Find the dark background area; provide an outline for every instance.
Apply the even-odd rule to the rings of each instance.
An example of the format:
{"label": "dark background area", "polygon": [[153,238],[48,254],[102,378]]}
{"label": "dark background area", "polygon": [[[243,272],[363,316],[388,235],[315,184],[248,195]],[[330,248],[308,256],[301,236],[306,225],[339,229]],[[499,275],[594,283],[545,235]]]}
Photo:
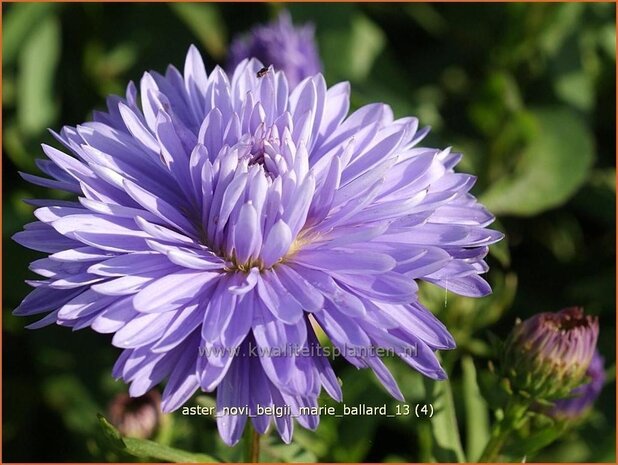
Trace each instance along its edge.
{"label": "dark background area", "polygon": [[[439,147],[452,146],[466,155],[457,169],[478,175],[474,192],[497,216],[496,227],[506,232],[507,239],[494,247],[489,258],[493,296],[478,300],[462,298],[428,286],[421,287],[422,301],[446,323],[458,342],[458,349],[443,356],[451,378],[460,431],[469,440],[485,412],[468,412],[462,396],[462,364],[474,359],[482,391],[491,406],[491,392],[484,392],[488,361],[494,357],[488,334],[505,337],[516,319],[577,304],[600,318],[600,348],[609,378],[601,397],[585,422],[532,459],[540,461],[615,461],[615,125],[615,4],[508,4],[287,4],[296,23],[314,22],[327,83],[351,80],[353,107],[380,100],[392,105],[396,116],[415,115],[433,130],[423,144]],[[208,67],[224,63],[227,46],[234,35],[275,17],[282,4],[40,4],[3,4],[3,460],[8,461],[78,461],[127,460],[102,446],[96,412],[104,412],[114,395],[127,389],[111,378],[111,367],[121,350],[111,347],[109,336],[54,327],[32,332],[23,328],[28,321],[10,315],[30,289],[23,281],[33,277],[27,264],[41,255],[20,247],[9,238],[35,217],[22,199],[61,195],[23,182],[17,171],[37,172],[33,161],[43,156],[40,143],[57,145],[46,131],[86,121],[92,109],[102,107],[108,93],[122,93],[129,80],[138,82],[144,70],[163,71],[169,62],[182,69],[187,48],[193,42],[201,49]],[[440,433],[435,422],[409,417],[394,419],[375,417],[342,419],[323,417],[317,433],[296,429],[294,446],[284,447],[272,434],[264,452],[275,461],[419,461],[445,458],[426,439]],[[176,447],[233,457],[217,437],[213,420],[173,414],[166,416],[155,440]],[[346,403],[394,404],[371,375],[336,361]],[[425,401],[431,387],[403,363],[388,361],[409,403]],[[198,403],[213,403],[211,396],[200,396]]]}

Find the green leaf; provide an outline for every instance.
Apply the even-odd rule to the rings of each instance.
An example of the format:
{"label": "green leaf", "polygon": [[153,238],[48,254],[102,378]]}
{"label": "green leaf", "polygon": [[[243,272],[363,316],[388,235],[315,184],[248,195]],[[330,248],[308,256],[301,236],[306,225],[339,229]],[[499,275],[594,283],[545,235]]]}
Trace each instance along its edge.
{"label": "green leaf", "polygon": [[110,446],[121,450],[126,448],[126,445],[123,440],[122,436],[118,430],[111,425],[103,415],[97,414],[101,427],[101,431],[103,432],[103,435],[108,442]]}
{"label": "green leaf", "polygon": [[440,13],[438,6],[420,2],[418,3],[412,3],[404,5],[404,11],[414,22],[416,26],[426,31],[433,36],[438,37],[448,31],[448,23]]}
{"label": "green leaf", "polygon": [[295,442],[288,444],[283,444],[276,438],[269,436],[266,441],[262,441],[261,461],[268,461],[290,463],[313,463],[317,462],[317,456],[314,454]]}
{"label": "green leaf", "polygon": [[463,396],[466,413],[466,448],[467,456],[470,461],[476,461],[480,456],[490,436],[489,427],[489,413],[487,404],[483,398],[478,387],[476,369],[473,360],[469,355],[462,358],[463,386]]}
{"label": "green leaf", "polygon": [[378,57],[382,52],[386,43],[385,35],[380,27],[351,4],[338,6],[328,5],[322,7],[299,5],[295,5],[292,11],[299,23],[306,19],[311,21],[314,17],[319,26],[316,31],[318,42],[320,46],[320,53],[329,82],[335,82],[342,80],[362,81],[368,76]]}
{"label": "green leaf", "polygon": [[601,46],[602,46],[608,57],[614,61],[616,60],[616,29],[615,24],[607,24],[601,28],[598,32],[598,39]]}
{"label": "green leaf", "polygon": [[208,455],[192,453],[162,445],[152,441],[137,438],[123,437],[117,429],[106,420],[104,416],[97,414],[104,435],[108,441],[109,445],[122,452],[141,458],[154,459],[171,462],[198,463],[218,463],[219,461]]}
{"label": "green leaf", "polygon": [[19,51],[30,34],[38,30],[40,22],[60,5],[48,2],[42,2],[40,3],[19,3],[11,5],[10,9],[6,12],[3,23],[4,26],[2,36],[2,60],[3,66],[7,65],[13,62]]}
{"label": "green leaf", "polygon": [[35,171],[36,167],[33,154],[24,139],[23,135],[13,120],[5,125],[3,133],[3,143],[6,154],[19,169],[30,172]]}
{"label": "green leaf", "polygon": [[6,70],[3,76],[2,97],[2,104],[4,108],[10,107],[14,105],[16,89],[15,88],[15,81],[14,76],[7,71]]}
{"label": "green leaf", "polygon": [[433,454],[433,439],[431,423],[423,422],[418,425],[416,430],[417,432],[418,447],[419,451],[418,454],[420,462],[429,463],[433,463],[437,462],[437,461]]}
{"label": "green leaf", "polygon": [[556,93],[561,99],[570,104],[583,111],[588,111],[592,108],[595,101],[595,95],[594,84],[591,76],[580,70],[562,74],[555,80],[554,85]]}
{"label": "green leaf", "polygon": [[479,199],[492,212],[499,215],[503,214],[530,216],[560,205],[569,199],[586,180],[592,165],[594,156],[593,141],[590,132],[580,118],[566,108],[543,108],[532,112],[536,125],[536,133],[522,154],[514,173],[497,180]]}
{"label": "green leaf", "polygon": [[30,36],[20,52],[19,61],[19,67],[17,113],[20,129],[27,134],[36,134],[43,130],[54,120],[58,110],[53,93],[53,80],[60,56],[60,25],[58,19],[54,16],[48,16]]}
{"label": "green leaf", "polygon": [[430,420],[432,428],[434,441],[433,446],[433,455],[438,462],[456,462],[461,463],[466,461],[461,442],[450,382],[448,380],[440,381],[425,380],[427,392],[430,392],[429,401],[433,405],[434,415]]}
{"label": "green leaf", "polygon": [[226,52],[227,34],[224,21],[220,14],[218,5],[207,3],[182,3],[171,3],[170,7],[198,38],[204,47],[213,58],[219,60],[224,57]]}
{"label": "green leaf", "polygon": [[365,78],[369,73],[376,58],[383,50],[385,43],[385,39],[384,34],[381,29],[364,15],[359,15],[352,19],[352,28],[348,46],[348,54],[349,60],[348,67],[348,71],[351,78],[361,80]]}
{"label": "green leaf", "polygon": [[[47,404],[53,407],[61,416],[68,430],[74,433],[91,433],[96,430],[96,423],[94,420],[94,415],[99,408],[88,389],[83,383],[71,375],[59,375],[46,378],[43,385]],[[59,356],[59,354],[54,354],[51,349],[44,357],[53,356]]]}
{"label": "green leaf", "polygon": [[566,40],[573,31],[576,26],[578,21],[580,21],[584,14],[585,5],[581,3],[562,3],[554,6],[549,14],[549,9],[545,9],[547,18],[545,27],[540,30],[537,46],[549,55],[554,55],[563,47]]}
{"label": "green leaf", "polygon": [[548,446],[565,434],[566,428],[564,424],[554,424],[556,425],[546,427],[530,435],[526,436],[512,446],[513,452],[516,454],[530,456],[534,455],[542,449]]}

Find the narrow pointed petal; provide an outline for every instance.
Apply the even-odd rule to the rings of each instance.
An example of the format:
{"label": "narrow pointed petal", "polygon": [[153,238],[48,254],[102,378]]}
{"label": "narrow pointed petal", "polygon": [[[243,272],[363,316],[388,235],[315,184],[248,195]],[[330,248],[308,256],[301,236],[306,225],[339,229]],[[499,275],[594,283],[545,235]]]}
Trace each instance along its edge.
{"label": "narrow pointed petal", "polygon": [[280,219],[273,226],[270,230],[262,246],[261,257],[265,267],[270,267],[286,254],[292,242],[292,234],[290,228],[284,221]]}
{"label": "narrow pointed petal", "polygon": [[141,312],[165,312],[177,309],[187,304],[210,286],[217,282],[221,274],[213,272],[179,271],[163,277],[153,282],[139,292],[135,297],[133,302],[136,309]]}
{"label": "narrow pointed petal", "polygon": [[240,414],[234,415],[222,413],[225,407],[232,407],[241,408],[249,405],[249,365],[247,357],[238,357],[232,364],[226,376],[217,389],[217,426],[222,438],[227,445],[232,446],[240,440],[247,420],[247,414]]}

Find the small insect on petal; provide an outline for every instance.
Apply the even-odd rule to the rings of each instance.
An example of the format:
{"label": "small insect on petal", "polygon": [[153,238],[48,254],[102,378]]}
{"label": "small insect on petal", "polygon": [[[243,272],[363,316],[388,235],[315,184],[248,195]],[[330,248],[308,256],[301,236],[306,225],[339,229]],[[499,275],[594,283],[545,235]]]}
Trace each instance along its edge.
{"label": "small insect on petal", "polygon": [[269,67],[263,67],[256,73],[256,77],[259,78],[261,78],[267,74],[269,70]]}

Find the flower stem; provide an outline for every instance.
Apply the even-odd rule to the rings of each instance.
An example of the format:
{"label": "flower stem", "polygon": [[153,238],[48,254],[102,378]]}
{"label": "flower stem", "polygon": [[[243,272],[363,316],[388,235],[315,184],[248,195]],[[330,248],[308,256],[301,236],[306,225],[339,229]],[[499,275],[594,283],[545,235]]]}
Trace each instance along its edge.
{"label": "flower stem", "polygon": [[260,456],[260,436],[253,426],[249,420],[247,425],[246,440],[246,463],[258,463]]}
{"label": "flower stem", "polygon": [[529,407],[530,402],[512,398],[505,409],[504,418],[494,425],[491,436],[478,461],[486,463],[489,462],[496,462],[500,453],[510,434],[518,428],[519,424]]}
{"label": "flower stem", "polygon": [[506,440],[508,435],[505,430],[498,430],[494,429],[490,438],[479,460],[480,464],[481,463],[495,462]]}

